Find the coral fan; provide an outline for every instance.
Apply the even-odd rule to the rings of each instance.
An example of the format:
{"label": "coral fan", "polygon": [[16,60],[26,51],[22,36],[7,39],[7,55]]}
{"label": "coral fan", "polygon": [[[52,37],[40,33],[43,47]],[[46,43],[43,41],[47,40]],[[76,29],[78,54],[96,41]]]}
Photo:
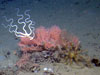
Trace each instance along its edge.
{"label": "coral fan", "polygon": [[43,28],[45,27],[40,27],[36,29],[35,34],[35,38],[31,40],[30,39],[26,37],[22,37],[21,40],[18,45],[20,46],[21,50],[25,52],[28,51],[42,51],[43,49],[47,49],[46,50],[51,48],[55,48],[59,43],[61,40],[61,29],[59,27],[55,26],[54,26],[49,29]]}

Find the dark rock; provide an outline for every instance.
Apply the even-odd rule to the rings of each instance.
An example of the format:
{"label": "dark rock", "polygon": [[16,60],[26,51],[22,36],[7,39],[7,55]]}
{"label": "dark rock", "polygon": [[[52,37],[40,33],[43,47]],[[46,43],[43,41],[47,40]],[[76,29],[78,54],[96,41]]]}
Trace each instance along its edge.
{"label": "dark rock", "polygon": [[8,51],[7,54],[8,55],[12,54]]}
{"label": "dark rock", "polygon": [[95,65],[95,66],[100,67],[100,61],[97,59],[95,58],[90,61]]}

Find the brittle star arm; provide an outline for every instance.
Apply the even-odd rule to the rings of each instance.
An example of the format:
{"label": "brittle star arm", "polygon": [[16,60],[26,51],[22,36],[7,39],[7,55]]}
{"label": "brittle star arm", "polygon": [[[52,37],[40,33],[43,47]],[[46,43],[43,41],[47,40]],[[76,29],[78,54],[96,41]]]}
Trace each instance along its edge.
{"label": "brittle star arm", "polygon": [[[7,25],[1,24],[4,25],[5,28],[9,27],[9,31],[10,33],[14,32],[17,38],[18,37],[29,37],[30,39],[30,40],[34,38],[35,37],[35,33],[34,32],[35,28],[33,26],[35,25],[35,21],[34,23],[30,18],[30,16],[27,12],[30,10],[27,10],[23,13],[27,16],[29,17],[25,19],[25,23],[24,21],[20,21],[22,22],[19,21],[24,19],[24,16],[21,14],[19,14],[19,8],[17,9],[18,11],[17,12],[17,16],[19,16],[20,17],[17,22],[18,22],[19,25],[23,24],[23,27],[22,28],[24,32],[19,32],[18,29],[18,25],[13,25],[14,19],[13,18],[7,19],[6,15],[5,17],[4,17],[7,22],[9,22],[11,23]],[[30,32],[29,33],[25,30],[26,24],[27,23],[29,23],[28,26]],[[11,28],[14,28],[12,31]],[[31,35],[32,35],[32,36],[31,37]]]}

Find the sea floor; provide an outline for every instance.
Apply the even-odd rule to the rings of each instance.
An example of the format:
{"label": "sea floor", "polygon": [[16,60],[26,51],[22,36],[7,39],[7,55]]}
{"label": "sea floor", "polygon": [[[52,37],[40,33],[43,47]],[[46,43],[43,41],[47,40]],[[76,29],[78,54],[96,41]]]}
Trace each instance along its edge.
{"label": "sea floor", "polygon": [[[7,25],[8,24],[3,17],[3,16],[7,16],[7,18],[13,18],[14,20],[14,24],[16,24],[18,25],[17,19],[18,19],[16,11],[16,7],[20,9],[20,13],[23,14],[25,10],[30,10],[30,15],[32,20],[36,23],[34,27],[36,28],[40,26],[50,27],[54,25],[56,25],[60,27],[61,29],[65,29],[70,33],[78,37],[80,41],[82,48],[88,50],[88,56],[90,56],[92,58],[96,58],[100,59],[100,1],[98,0],[59,0],[19,0],[0,0],[0,68],[2,71],[2,68],[14,67],[18,58],[15,54],[14,56],[14,51],[19,50],[18,43],[19,41],[20,40],[15,37],[14,33],[10,33],[9,31],[10,30],[1,25],[3,23]],[[57,66],[55,66],[56,75],[99,75],[100,73],[100,67],[86,68],[86,67],[82,69],[75,69],[68,67],[70,66],[65,66],[65,64],[58,63]],[[49,65],[47,64],[47,66],[44,64],[45,65],[41,65],[41,69],[38,73],[34,73],[18,72],[18,75],[39,75],[44,75],[43,72],[43,68],[46,67]],[[52,64],[48,64],[50,65],[53,66]]]}
{"label": "sea floor", "polygon": [[[3,75],[34,75],[32,74],[37,75],[85,75],[83,74],[88,75],[99,75],[100,73],[99,69],[100,71],[100,67],[86,68],[88,67],[82,68],[84,69],[71,68],[71,67],[67,65],[67,66],[63,64],[59,63],[60,64],[56,64],[55,66],[52,64],[47,65],[49,64],[43,64],[39,66],[41,66],[39,71],[37,72],[32,72],[20,71],[22,70],[18,71],[14,69],[16,68],[13,68],[13,70],[10,68],[8,68],[0,70],[0,74]],[[46,67],[51,68],[52,68],[53,72],[52,74],[50,73],[45,73],[43,69]]]}

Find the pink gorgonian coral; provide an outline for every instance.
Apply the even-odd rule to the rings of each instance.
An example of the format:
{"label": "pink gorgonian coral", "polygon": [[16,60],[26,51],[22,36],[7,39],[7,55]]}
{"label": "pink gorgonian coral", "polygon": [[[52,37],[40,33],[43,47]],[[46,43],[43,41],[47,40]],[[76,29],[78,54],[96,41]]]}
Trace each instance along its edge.
{"label": "pink gorgonian coral", "polygon": [[46,29],[46,28],[42,26],[38,28],[35,30],[35,38],[31,40],[29,38],[25,37],[21,37],[21,39],[18,45],[20,46],[21,50],[25,52],[30,51],[42,51],[43,50],[42,47],[43,45],[44,49],[48,50],[46,49],[54,48],[58,45],[61,40],[61,29],[59,27],[55,26],[54,26],[49,29],[50,28]]}
{"label": "pink gorgonian coral", "polygon": [[67,32],[62,30],[57,26],[53,26],[50,28],[46,28],[42,26],[38,28],[35,30],[35,38],[31,40],[27,37],[21,37],[20,40],[19,44],[18,44],[23,52],[32,51],[36,51],[49,50],[55,48],[59,45],[65,44],[66,46],[66,43],[71,42],[76,46],[80,45],[79,44],[79,39],[77,37],[70,34],[66,33]]}

